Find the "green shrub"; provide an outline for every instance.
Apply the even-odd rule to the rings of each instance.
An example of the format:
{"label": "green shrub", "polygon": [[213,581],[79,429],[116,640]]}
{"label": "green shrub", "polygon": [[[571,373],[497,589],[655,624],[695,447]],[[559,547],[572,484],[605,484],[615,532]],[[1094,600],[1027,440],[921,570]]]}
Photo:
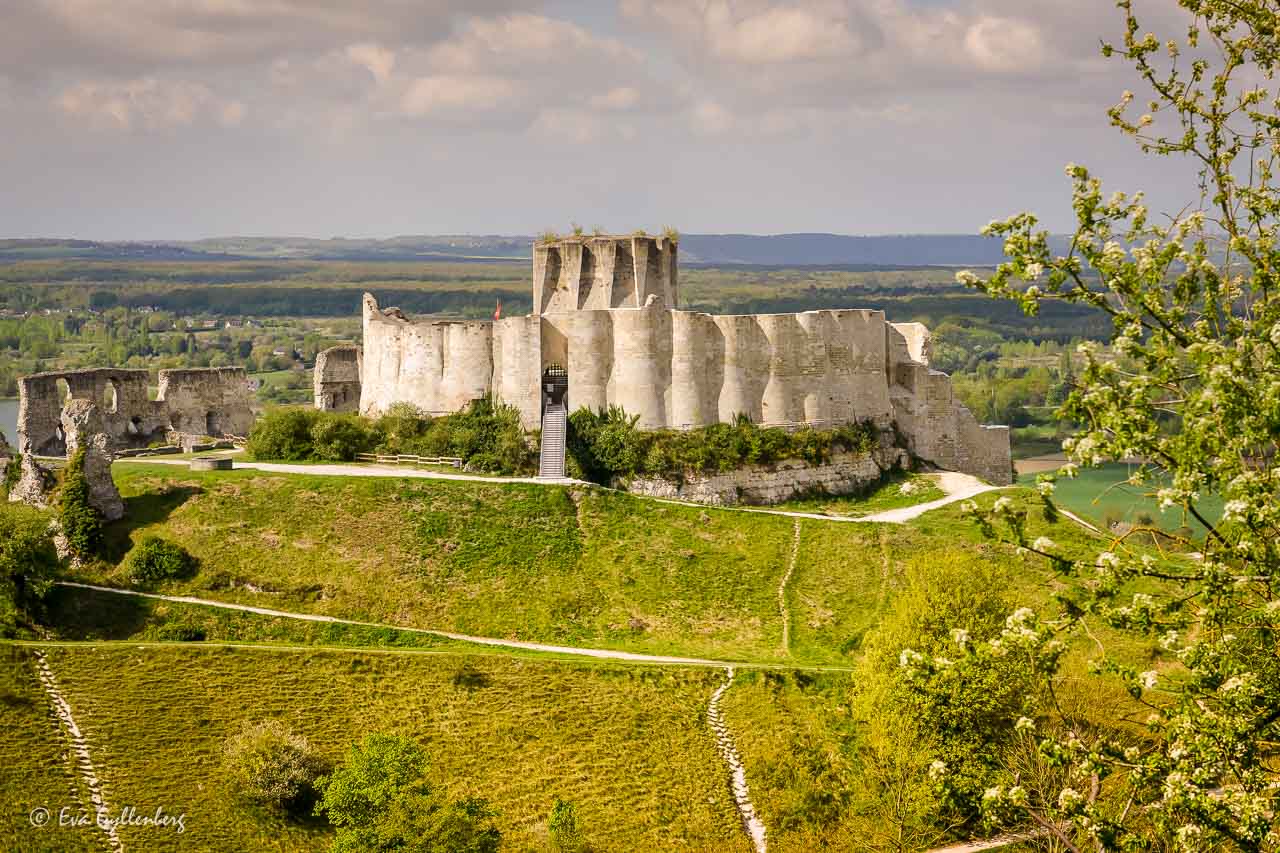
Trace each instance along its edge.
{"label": "green shrub", "polygon": [[77,558],[87,560],[98,556],[103,538],[103,519],[98,510],[91,505],[89,485],[85,472],[86,451],[81,447],[70,458],[64,473],[58,496],[58,520],[71,552]]}
{"label": "green shrub", "polygon": [[16,455],[10,458],[4,469],[3,476],[3,493],[0,497],[7,498],[19,481],[21,477],[21,463],[22,459],[21,455]]}
{"label": "green shrub", "polygon": [[780,428],[759,426],[741,414],[731,423],[718,423],[685,431],[666,430],[646,431],[637,427],[638,419],[615,405],[595,412],[582,407],[569,416],[567,443],[570,472],[581,478],[608,485],[614,478],[628,478],[641,474],[677,476],[686,473],[727,472],[749,464],[771,464],[783,459],[798,458],[815,465],[827,462],[836,451],[868,452],[877,445],[878,432],[872,423],[857,423],[820,431],[805,427],[792,432]]}
{"label": "green shrub", "polygon": [[12,636],[21,625],[35,621],[42,613],[43,598],[51,588],[59,563],[50,533],[48,517],[28,507],[4,504],[0,509],[0,635]]}
{"label": "green shrub", "polygon": [[548,818],[548,830],[553,849],[559,853],[580,853],[586,849],[576,808],[573,803],[557,797],[554,802]]}
{"label": "green shrub", "polygon": [[361,453],[369,452],[375,444],[375,436],[366,419],[353,415],[316,412],[317,417],[311,426],[310,435],[312,446],[310,458],[319,461],[352,461]]}
{"label": "green shrub", "polygon": [[246,449],[249,456],[256,460],[287,461],[304,461],[312,458],[313,450],[312,429],[320,413],[316,410],[297,408],[282,408],[270,410],[255,423],[248,438]]}
{"label": "green shrub", "polygon": [[460,457],[469,470],[503,474],[530,473],[535,467],[535,455],[528,445],[517,409],[486,399],[476,400],[464,411],[441,417],[430,417],[410,404],[396,404],[375,421],[356,415],[297,408],[272,410],[254,426],[246,449],[255,460],[352,462],[359,453],[370,452],[437,457]]}
{"label": "green shrub", "polygon": [[206,632],[201,627],[179,623],[167,623],[160,626],[156,631],[156,639],[163,641],[198,642],[206,639]]}
{"label": "green shrub", "polygon": [[125,563],[125,568],[130,581],[137,585],[145,585],[164,580],[189,577],[196,572],[196,559],[181,546],[158,537],[149,535],[143,538],[129,555]]}
{"label": "green shrub", "polygon": [[322,758],[313,752],[305,738],[294,734],[280,721],[270,720],[257,723],[245,723],[240,732],[226,740],[223,749],[223,769],[238,792],[248,800],[279,810],[300,815],[308,813],[316,797],[316,782],[327,769]]}

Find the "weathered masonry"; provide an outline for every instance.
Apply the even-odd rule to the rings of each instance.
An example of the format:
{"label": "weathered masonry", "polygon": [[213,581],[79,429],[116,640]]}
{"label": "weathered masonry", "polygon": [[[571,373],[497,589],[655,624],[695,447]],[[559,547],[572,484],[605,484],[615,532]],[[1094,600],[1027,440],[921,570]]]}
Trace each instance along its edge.
{"label": "weathered masonry", "polygon": [[88,401],[96,406],[106,440],[102,449],[108,452],[144,446],[175,433],[185,435],[246,436],[252,427],[254,418],[248,381],[243,368],[174,369],[160,371],[157,399],[149,400],[149,371],[105,368],[28,375],[19,380],[18,446],[23,455],[60,456],[67,452],[67,437],[63,424],[63,410],[73,401]]}
{"label": "weathered masonry", "polygon": [[341,412],[356,411],[360,408],[361,390],[361,348],[354,345],[344,345],[326,349],[318,354],[313,375],[314,405],[318,410]]}
{"label": "weathered masonry", "polygon": [[741,413],[764,425],[823,427],[869,419],[885,431],[896,425],[914,454],[943,468],[974,474],[999,485],[1012,481],[1008,427],[979,425],[969,410],[953,399],[949,377],[929,367],[930,334],[922,324],[889,324],[881,311],[862,309],[822,310],[794,314],[716,315],[678,310],[677,246],[663,237],[577,237],[534,246],[533,314],[491,321],[413,320],[395,308],[382,310],[371,295],[364,296],[360,411],[373,415],[402,400],[436,415],[458,410],[489,393],[518,408],[528,429],[541,426],[543,374],[552,367],[567,370],[570,407],[618,405],[639,418],[641,427],[683,429],[730,420]]}

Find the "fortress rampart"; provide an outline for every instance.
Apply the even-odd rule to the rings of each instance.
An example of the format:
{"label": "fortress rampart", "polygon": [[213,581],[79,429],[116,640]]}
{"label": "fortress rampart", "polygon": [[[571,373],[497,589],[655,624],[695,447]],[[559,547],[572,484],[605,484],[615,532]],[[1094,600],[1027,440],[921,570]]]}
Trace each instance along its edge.
{"label": "fortress rampart", "polygon": [[364,297],[360,411],[374,415],[403,400],[435,415],[456,411],[490,393],[517,408],[527,429],[541,425],[541,376],[553,364],[567,369],[569,408],[616,405],[639,417],[640,427],[685,429],[731,420],[740,413],[763,425],[824,427],[869,419],[884,430],[896,425],[914,454],[941,467],[975,474],[1000,485],[1011,481],[1008,428],[982,426],[953,398],[949,377],[929,367],[930,333],[920,323],[890,324],[881,311],[862,309],[820,310],[794,314],[718,315],[676,310],[678,292],[676,245],[668,239],[630,236],[572,239],[534,246],[534,314],[491,321],[412,320],[397,309],[381,309],[371,294]]}

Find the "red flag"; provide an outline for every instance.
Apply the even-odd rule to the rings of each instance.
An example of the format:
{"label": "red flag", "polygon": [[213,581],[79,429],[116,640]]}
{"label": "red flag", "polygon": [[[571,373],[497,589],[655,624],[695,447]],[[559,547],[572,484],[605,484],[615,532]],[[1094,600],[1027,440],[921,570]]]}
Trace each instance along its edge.
{"label": "red flag", "polygon": [[497,302],[496,308],[494,314],[494,320],[496,321],[501,318],[501,313],[502,307],[500,298]]}

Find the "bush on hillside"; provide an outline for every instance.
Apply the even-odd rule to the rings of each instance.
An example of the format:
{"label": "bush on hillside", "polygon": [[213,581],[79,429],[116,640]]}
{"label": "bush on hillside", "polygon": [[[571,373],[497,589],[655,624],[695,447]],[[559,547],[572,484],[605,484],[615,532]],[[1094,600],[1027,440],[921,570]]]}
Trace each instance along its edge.
{"label": "bush on hillside", "polygon": [[255,460],[351,462],[360,453],[373,452],[438,457],[459,457],[469,470],[506,474],[528,473],[535,468],[535,455],[528,445],[517,409],[482,398],[456,414],[432,418],[409,404],[395,404],[379,419],[299,408],[270,410],[255,426],[249,438],[247,451]]}
{"label": "bush on hillside", "polygon": [[367,451],[373,444],[367,422],[356,415],[333,413],[304,408],[280,408],[270,410],[256,422],[250,434],[246,449],[253,459],[267,461],[352,461],[357,453]]}
{"label": "bush on hillside", "polygon": [[32,622],[40,615],[44,597],[51,588],[59,563],[50,534],[48,516],[21,505],[0,505],[0,636],[13,636],[19,626]]}
{"label": "bush on hillside", "polygon": [[86,450],[80,447],[69,459],[63,477],[57,500],[58,520],[71,552],[78,559],[87,560],[98,556],[103,538],[103,519],[98,510],[91,505],[89,484],[85,472]]}
{"label": "bush on hillside", "polygon": [[316,798],[316,784],[327,768],[323,759],[313,751],[304,737],[293,734],[283,722],[270,720],[257,723],[245,723],[240,732],[227,739],[223,748],[223,768],[239,792],[247,799],[274,809],[300,815],[308,814]]}
{"label": "bush on hillside", "polygon": [[188,577],[195,573],[197,565],[195,558],[181,546],[150,534],[143,538],[139,544],[131,551],[125,563],[125,569],[131,582],[136,585],[146,585],[164,580]]}
{"label": "bush on hillside", "polygon": [[469,798],[450,801],[438,787],[427,780],[428,759],[424,750],[415,742],[404,737],[370,734],[359,744],[353,744],[342,766],[316,783],[321,795],[315,813],[324,815],[338,832],[331,849],[336,852],[412,850],[421,853],[497,853],[502,836],[492,820],[496,814],[483,799]]}
{"label": "bush on hillside", "polygon": [[557,797],[554,802],[548,818],[548,831],[553,849],[559,853],[582,853],[587,849],[575,804]]}
{"label": "bush on hillside", "polygon": [[1037,717],[1043,697],[1034,665],[1025,656],[1012,654],[966,668],[915,669],[912,663],[919,656],[965,657],[972,638],[1003,630],[1012,600],[1006,596],[1007,578],[990,566],[967,557],[934,556],[908,563],[904,587],[883,619],[871,632],[863,646],[866,652],[859,681],[871,715],[881,715],[890,729],[909,723],[919,734],[914,746],[905,745],[927,761],[912,760],[915,785],[929,785],[928,765],[936,760],[945,765],[948,785],[938,804],[926,810],[930,821],[940,818],[977,829],[984,793],[1003,770],[1016,738],[1009,721]]}
{"label": "bush on hillside", "polygon": [[615,405],[598,411],[581,408],[570,415],[566,449],[575,475],[602,484],[643,474],[658,475],[729,471],[748,464],[768,464],[793,457],[816,465],[829,461],[834,452],[868,452],[876,446],[878,430],[870,423],[849,424],[822,431],[804,427],[791,433],[781,428],[761,427],[740,414],[732,423],[719,423],[685,431],[666,430],[648,431],[638,428],[638,419]]}

